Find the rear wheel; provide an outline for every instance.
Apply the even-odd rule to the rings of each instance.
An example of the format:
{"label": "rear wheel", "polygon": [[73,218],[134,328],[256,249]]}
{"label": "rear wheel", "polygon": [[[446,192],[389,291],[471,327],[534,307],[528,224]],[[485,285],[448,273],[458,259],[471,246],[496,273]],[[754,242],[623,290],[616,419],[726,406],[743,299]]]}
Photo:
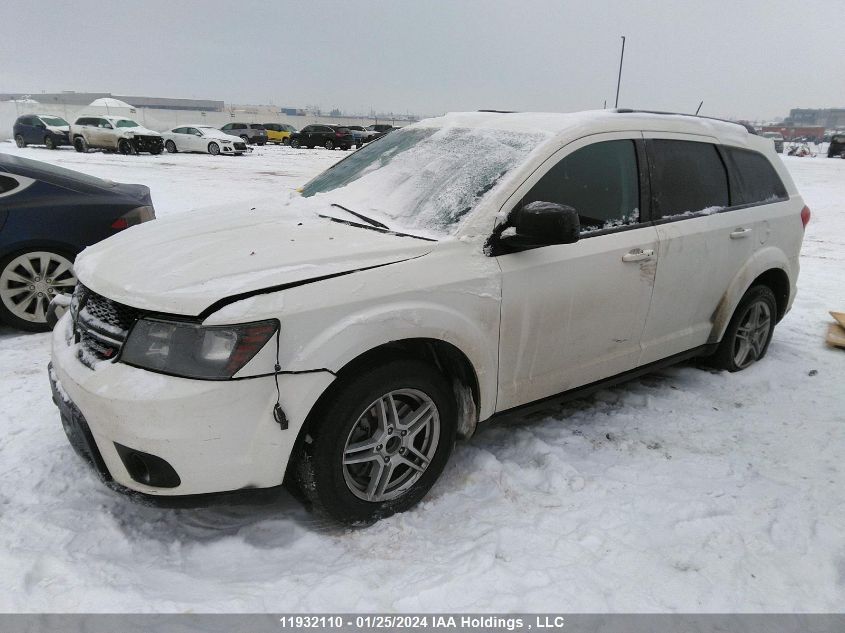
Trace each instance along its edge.
{"label": "rear wheel", "polygon": [[215,156],[219,154],[220,152],[220,148],[217,142],[210,142],[208,146],[208,153]]}
{"label": "rear wheel", "polygon": [[79,136],[74,139],[74,148],[77,152],[84,153],[88,151],[88,145],[84,138]]}
{"label": "rear wheel", "polygon": [[324,146],[327,150],[331,150],[334,149],[334,145],[333,141],[329,139],[325,141]]}
{"label": "rear wheel", "polygon": [[17,147],[22,148],[26,147],[27,145],[22,136],[23,135],[17,134],[19,135],[15,135],[15,140]]}
{"label": "rear wheel", "polygon": [[70,294],[77,282],[72,270],[72,258],[65,254],[49,250],[33,250],[5,258],[0,263],[0,317],[11,326],[30,331],[45,331],[49,329],[46,320],[47,307],[55,294]]}
{"label": "rear wheel", "polygon": [[289,145],[291,142],[289,138],[287,137],[282,140],[282,145]]}
{"label": "rear wheel", "polygon": [[56,149],[56,146],[54,141],[52,137],[48,135],[44,139],[44,143],[47,149]]}
{"label": "rear wheel", "polygon": [[172,140],[168,140],[165,144],[165,148],[168,153],[177,153],[177,148],[174,141]]}
{"label": "rear wheel", "polygon": [[777,306],[774,294],[768,286],[758,285],[749,289],[743,297],[736,309],[723,338],[715,354],[711,357],[710,362],[715,367],[733,372],[745,369],[765,356],[774,330],[777,312]]}
{"label": "rear wheel", "polygon": [[409,509],[424,497],[444,469],[455,441],[456,423],[456,406],[448,381],[432,366],[419,360],[397,359],[342,378],[315,413],[316,418],[308,427],[306,440],[300,443],[292,465],[301,491],[316,509],[343,523],[364,524]]}

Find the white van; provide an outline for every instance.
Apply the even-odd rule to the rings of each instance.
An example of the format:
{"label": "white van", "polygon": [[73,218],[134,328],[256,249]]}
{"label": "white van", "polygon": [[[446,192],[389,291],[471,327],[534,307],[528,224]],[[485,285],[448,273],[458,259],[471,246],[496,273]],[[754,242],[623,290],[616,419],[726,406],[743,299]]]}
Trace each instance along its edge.
{"label": "white van", "polygon": [[775,327],[795,298],[799,251],[809,213],[770,141],[750,133],[742,125],[689,116],[618,111],[565,114],[485,113],[451,114],[398,129],[340,161],[282,203],[234,205],[207,214],[178,216],[136,226],[84,251],[75,264],[79,284],[70,309],[54,328],[51,376],[54,396],[71,442],[114,487],[161,499],[186,496],[206,502],[212,493],[265,489],[294,481],[317,508],[342,522],[366,522],[409,508],[423,497],[443,470],[457,437],[470,437],[479,422],[547,399],[571,397],[694,356],[709,356],[715,366],[731,371],[744,369],[764,357]]}

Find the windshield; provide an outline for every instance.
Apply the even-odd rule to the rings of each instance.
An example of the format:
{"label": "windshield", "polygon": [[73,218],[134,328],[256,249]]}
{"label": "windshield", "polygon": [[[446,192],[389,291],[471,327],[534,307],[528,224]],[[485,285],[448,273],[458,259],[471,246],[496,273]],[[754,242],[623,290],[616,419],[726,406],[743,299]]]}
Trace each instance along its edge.
{"label": "windshield", "polygon": [[325,196],[326,202],[341,204],[357,212],[380,217],[392,228],[420,229],[448,235],[486,193],[510,170],[523,162],[529,153],[548,137],[544,134],[487,129],[408,127],[396,131],[359,150],[306,184],[301,191],[304,197]]}
{"label": "windshield", "polygon": [[67,126],[70,124],[63,119],[59,117],[40,116],[41,121],[47,125],[54,126]]}
{"label": "windshield", "polygon": [[125,119],[121,119],[116,122],[116,127],[127,127],[125,128],[139,127],[139,124],[131,120]]}

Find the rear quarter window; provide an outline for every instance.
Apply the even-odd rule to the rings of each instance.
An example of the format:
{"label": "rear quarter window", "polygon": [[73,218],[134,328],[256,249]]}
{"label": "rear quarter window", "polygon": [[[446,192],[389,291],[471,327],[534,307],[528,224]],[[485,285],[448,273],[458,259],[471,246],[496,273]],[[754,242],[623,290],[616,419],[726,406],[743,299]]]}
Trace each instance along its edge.
{"label": "rear quarter window", "polygon": [[732,204],[737,205],[776,201],[786,199],[788,195],[784,185],[776,171],[767,158],[759,152],[732,147],[726,147],[725,150],[734,166],[739,184],[738,190],[733,197]]}
{"label": "rear quarter window", "polygon": [[727,207],[729,203],[729,189],[727,173],[716,146],[710,143],[694,141],[661,139],[650,139],[647,143],[651,173],[651,182],[655,219],[711,212]]}

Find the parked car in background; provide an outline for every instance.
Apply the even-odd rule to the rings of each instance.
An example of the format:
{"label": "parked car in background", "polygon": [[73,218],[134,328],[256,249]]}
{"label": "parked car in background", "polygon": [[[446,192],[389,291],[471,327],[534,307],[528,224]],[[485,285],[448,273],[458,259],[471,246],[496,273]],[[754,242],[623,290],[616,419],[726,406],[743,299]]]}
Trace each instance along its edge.
{"label": "parked car in background", "polygon": [[834,134],[831,138],[828,148],[827,155],[829,158],[838,157],[845,158],[845,134]]}
{"label": "parked car in background", "polygon": [[285,481],[297,486],[314,508],[342,522],[363,524],[408,509],[424,497],[445,468],[457,436],[470,437],[478,423],[538,402],[573,398],[697,355],[727,372],[743,370],[764,358],[776,325],[796,295],[799,251],[810,213],[771,143],[734,124],[690,116],[614,111],[564,114],[455,113],[395,130],[317,176],[285,203],[240,204],[198,217],[160,220],[86,249],[77,262],[76,308],[60,320],[53,333],[50,380],[69,441],[114,485],[153,499],[280,486]]}
{"label": "parked car in background", "polygon": [[176,127],[162,134],[165,148],[169,153],[184,152],[193,152],[208,153],[212,155],[226,154],[231,155],[240,155],[249,150],[246,143],[241,137],[228,134],[216,128],[205,125],[193,125]]}
{"label": "parked car in background", "polygon": [[48,304],[55,294],[70,294],[77,283],[72,268],[75,257],[81,250],[126,228],[155,218],[149,187],[135,184],[121,184],[96,178],[41,162],[0,153],[0,319],[17,328],[33,331],[47,330],[46,316]]}
{"label": "parked car in background", "polygon": [[332,149],[339,148],[347,150],[355,144],[355,139],[350,131],[347,127],[315,124],[306,126],[296,133],[292,133],[290,143],[292,147],[305,147],[312,149],[317,146],[322,146],[328,149]]}
{"label": "parked car in background", "polygon": [[372,133],[372,134],[369,140],[375,140],[383,136],[394,129],[398,129],[391,125],[387,124],[375,124],[367,127],[366,129]]}
{"label": "parked car in background", "polygon": [[362,126],[356,125],[349,125],[345,127],[347,127],[353,135],[355,140],[355,144],[358,148],[362,147],[364,143],[369,142],[371,136],[369,132]]}
{"label": "parked car in background", "polygon": [[45,146],[49,149],[54,149],[60,146],[69,145],[69,123],[59,116],[31,114],[18,117],[13,127],[13,137],[18,147],[25,147],[29,144]]}
{"label": "parked car in background", "polygon": [[163,140],[160,133],[143,127],[133,120],[115,116],[83,116],[78,118],[74,124],[70,126],[70,135],[73,145],[77,152],[86,152],[90,149],[101,149],[109,151],[116,151],[122,154],[137,154],[143,152],[147,152],[151,154],[160,154],[163,150]]}
{"label": "parked car in background", "polygon": [[776,153],[783,153],[784,149],[784,138],[781,133],[773,132],[765,132],[761,134],[762,137],[772,139],[775,149]]}
{"label": "parked car in background", "polygon": [[233,122],[223,126],[219,129],[228,134],[240,137],[247,143],[262,146],[266,144],[268,140],[267,132],[262,124],[252,124]]}
{"label": "parked car in background", "polygon": [[288,145],[290,141],[290,137],[293,132],[296,132],[296,128],[289,124],[271,123],[265,123],[263,125],[267,133],[268,141],[274,143]]}

